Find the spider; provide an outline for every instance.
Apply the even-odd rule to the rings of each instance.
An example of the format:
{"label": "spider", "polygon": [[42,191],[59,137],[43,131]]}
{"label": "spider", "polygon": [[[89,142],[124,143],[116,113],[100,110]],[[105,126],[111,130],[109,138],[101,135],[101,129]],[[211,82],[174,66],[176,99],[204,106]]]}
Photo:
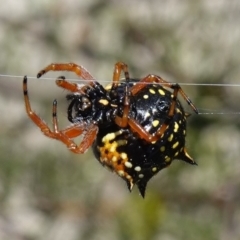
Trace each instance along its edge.
{"label": "spider", "polygon": [[[71,152],[82,154],[92,145],[94,154],[97,159],[100,163],[116,173],[125,180],[130,191],[136,183],[141,194],[144,198],[147,183],[157,172],[171,164],[172,160],[179,159],[194,165],[196,163],[188,154],[185,147],[186,125],[186,119],[188,115],[184,110],[178,98],[178,92],[190,106],[195,113],[199,113],[197,109],[179,85],[174,83],[170,83],[158,76],[151,74],[139,80],[129,78],[128,66],[122,62],[117,62],[115,65],[112,84],[105,88],[97,82],[94,78],[83,66],[72,63],[66,64],[61,64],[57,63],[49,65],[37,74],[37,79],[49,71],[70,71],[75,73],[84,80],[88,80],[88,84],[83,86],[79,84],[67,81],[64,76],[60,76],[56,81],[57,86],[72,92],[66,96],[69,102],[68,109],[68,120],[73,124],[62,131],[59,128],[57,118],[57,100],[53,101],[52,109],[53,131],[31,108],[28,94],[27,83],[27,75],[23,80],[23,89],[26,111],[31,120],[35,123],[46,136],[60,141],[64,143]],[[80,144],[76,144],[73,139],[82,135],[82,140]],[[120,81],[122,71],[124,74],[124,81]]]}

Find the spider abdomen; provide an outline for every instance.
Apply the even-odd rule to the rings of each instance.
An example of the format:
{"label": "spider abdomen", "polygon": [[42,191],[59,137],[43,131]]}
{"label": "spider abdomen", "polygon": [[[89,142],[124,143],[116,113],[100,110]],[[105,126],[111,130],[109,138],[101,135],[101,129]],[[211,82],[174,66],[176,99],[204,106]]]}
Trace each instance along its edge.
{"label": "spider abdomen", "polygon": [[[191,164],[195,164],[194,160],[187,154],[185,147],[186,125],[186,115],[180,102],[177,100],[173,116],[168,123],[166,131],[159,137],[157,141],[151,142],[144,141],[138,133],[133,131],[130,127],[122,128],[113,122],[108,126],[100,128],[93,146],[93,150],[96,158],[105,166],[116,173],[125,180],[130,190],[136,183],[143,197],[144,196],[147,183],[154,175],[162,169],[170,165],[173,160],[177,159],[185,161]],[[171,92],[159,85],[149,85],[135,95],[131,97],[131,106],[129,116],[133,118],[149,133],[154,135],[161,126],[167,119],[173,96]],[[119,92],[122,93],[125,83],[119,84]]]}

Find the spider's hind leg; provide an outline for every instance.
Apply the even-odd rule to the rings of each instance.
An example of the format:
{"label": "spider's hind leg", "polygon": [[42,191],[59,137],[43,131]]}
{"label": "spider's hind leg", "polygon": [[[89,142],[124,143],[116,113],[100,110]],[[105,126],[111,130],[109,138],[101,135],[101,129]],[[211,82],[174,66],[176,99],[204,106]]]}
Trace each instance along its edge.
{"label": "spider's hind leg", "polygon": [[[97,131],[98,133],[98,128],[97,126],[93,124],[87,125],[80,122],[73,125],[63,130],[59,130],[57,118],[57,102],[55,99],[53,102],[53,109],[52,113],[53,121],[53,126],[55,137],[58,140],[64,143],[70,151],[80,154],[85,153],[87,149],[91,146],[96,137]],[[83,138],[80,143],[78,146],[72,139],[81,135],[83,134]]]}
{"label": "spider's hind leg", "polygon": [[43,133],[45,135],[48,137],[53,138],[55,138],[55,135],[53,131],[51,131],[48,125],[32,110],[31,105],[29,99],[27,84],[27,76],[24,76],[23,83],[23,89],[25,105],[26,111],[29,117],[39,128]]}

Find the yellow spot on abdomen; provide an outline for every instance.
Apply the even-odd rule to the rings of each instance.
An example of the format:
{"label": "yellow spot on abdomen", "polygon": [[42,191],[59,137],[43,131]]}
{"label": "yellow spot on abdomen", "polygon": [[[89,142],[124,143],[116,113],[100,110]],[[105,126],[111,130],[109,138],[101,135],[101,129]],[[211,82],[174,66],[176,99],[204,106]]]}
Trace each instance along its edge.
{"label": "yellow spot on abdomen", "polygon": [[141,171],[141,167],[139,166],[137,166],[133,169],[138,172]]}
{"label": "yellow spot on abdomen", "polygon": [[110,141],[116,138],[116,136],[120,135],[121,133],[122,135],[122,131],[120,129],[119,131],[111,133],[109,133],[102,138],[102,142],[105,143]]}
{"label": "yellow spot on abdomen", "polygon": [[171,158],[167,156],[165,158],[165,162],[167,162],[171,161]]}
{"label": "yellow spot on abdomen", "polygon": [[148,99],[150,97],[148,95],[144,95],[143,97],[144,99]]}
{"label": "yellow spot on abdomen", "polygon": [[173,139],[173,134],[172,134],[168,137],[168,141],[171,142]]}
{"label": "yellow spot on abdomen", "polygon": [[155,90],[151,89],[149,89],[149,91],[151,94],[155,94],[156,93]]}
{"label": "yellow spot on abdomen", "polygon": [[177,142],[172,145],[172,148],[175,149],[179,144],[178,140]]}
{"label": "yellow spot on abdomen", "polygon": [[115,133],[110,133],[106,135],[102,138],[102,142],[104,143],[112,140],[115,139],[116,135]]}
{"label": "yellow spot on abdomen", "polygon": [[177,151],[174,155],[174,157],[178,156],[179,152]]}
{"label": "yellow spot on abdomen", "polygon": [[132,168],[132,163],[127,161],[127,162],[124,163],[124,165],[128,168]]}
{"label": "yellow spot on abdomen", "polygon": [[156,172],[157,171],[157,167],[153,167],[152,170],[152,172]]}
{"label": "yellow spot on abdomen", "polygon": [[116,142],[113,142],[110,148],[109,147],[109,152],[113,152],[111,153],[116,152],[116,150],[117,146],[118,146]]}
{"label": "yellow spot on abdomen", "polygon": [[160,151],[163,152],[165,151],[165,146],[161,146],[163,147],[160,147]]}
{"label": "yellow spot on abdomen", "polygon": [[160,95],[164,96],[165,94],[165,92],[161,89],[158,90],[158,91]]}
{"label": "yellow spot on abdomen", "polygon": [[180,125],[176,122],[174,122],[174,132],[178,132],[179,126]]}
{"label": "yellow spot on abdomen", "polygon": [[127,159],[127,154],[123,152],[120,154],[120,156],[123,160]]}

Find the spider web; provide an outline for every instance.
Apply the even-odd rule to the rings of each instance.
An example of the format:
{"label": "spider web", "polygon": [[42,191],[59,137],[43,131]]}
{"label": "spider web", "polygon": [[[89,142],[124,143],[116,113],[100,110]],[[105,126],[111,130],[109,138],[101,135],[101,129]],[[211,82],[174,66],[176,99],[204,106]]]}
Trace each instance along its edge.
{"label": "spider web", "polygon": [[[234,83],[204,83],[178,82],[179,85],[184,86],[198,86],[217,87],[225,87],[223,88],[230,87],[240,87],[240,84]],[[220,111],[212,109],[200,108],[198,108],[199,112],[198,114],[201,115],[240,115],[240,111]],[[108,84],[113,82],[110,80],[105,80],[95,79],[93,80],[89,79],[89,80],[77,78],[67,78],[67,81],[78,83],[78,84],[83,85],[92,81],[97,81],[101,83],[105,83]],[[14,75],[0,74],[0,80],[2,80],[5,78],[18,78],[23,79],[23,76],[18,75]],[[54,81],[57,79],[53,77],[41,77],[41,80]],[[28,76],[28,79],[39,81],[40,80],[36,77],[32,76]],[[162,83],[145,83],[149,85],[153,84],[158,85],[162,85]]]}

